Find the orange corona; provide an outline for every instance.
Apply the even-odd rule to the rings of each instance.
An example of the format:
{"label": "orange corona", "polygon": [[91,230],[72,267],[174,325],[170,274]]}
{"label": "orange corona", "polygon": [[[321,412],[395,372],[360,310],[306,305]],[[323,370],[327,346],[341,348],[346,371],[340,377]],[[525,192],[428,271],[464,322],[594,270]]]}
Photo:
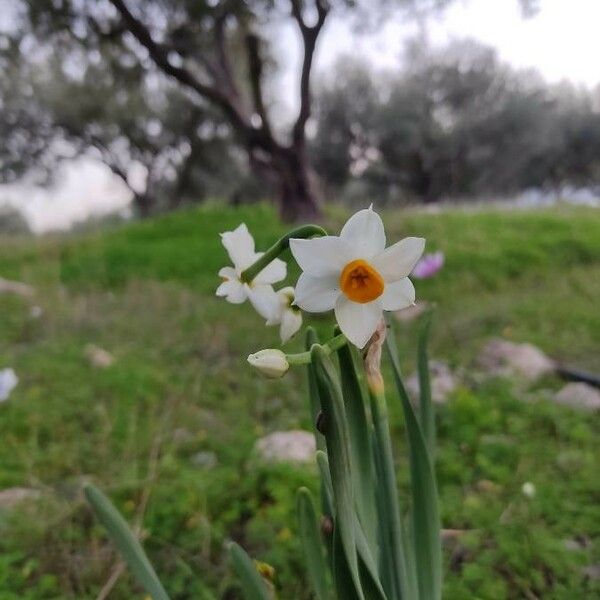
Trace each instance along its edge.
{"label": "orange corona", "polygon": [[358,303],[367,303],[373,301],[383,294],[385,285],[384,280],[375,268],[366,261],[362,259],[357,259],[347,264],[342,271],[340,278],[340,287],[344,294],[351,300]]}

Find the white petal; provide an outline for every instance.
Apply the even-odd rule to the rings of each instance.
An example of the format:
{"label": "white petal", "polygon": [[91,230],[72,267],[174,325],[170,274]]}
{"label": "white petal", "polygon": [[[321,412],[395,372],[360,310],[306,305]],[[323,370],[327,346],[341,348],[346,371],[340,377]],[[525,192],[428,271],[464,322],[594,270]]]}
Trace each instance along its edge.
{"label": "white petal", "polygon": [[384,310],[390,311],[394,311],[403,309],[413,305],[415,301],[415,289],[411,281],[407,277],[398,281],[390,283],[386,283],[384,292],[380,299]]}
{"label": "white petal", "polygon": [[391,246],[372,260],[372,264],[379,272],[387,282],[397,281],[409,275],[423,253],[425,245],[425,238],[408,237]]}
{"label": "white petal", "polygon": [[270,285],[254,285],[252,286],[246,286],[247,295],[252,305],[259,314],[268,321],[275,319],[279,323],[280,303],[280,298]]}
{"label": "white petal", "polygon": [[296,261],[303,270],[313,276],[319,276],[335,274],[339,274],[345,265],[352,260],[352,253],[350,248],[339,237],[333,236],[326,236],[312,239],[290,239],[290,249]]}
{"label": "white petal", "polygon": [[302,273],[297,282],[295,292],[295,304],[307,312],[323,312],[328,311],[334,308],[335,303],[341,292],[339,286],[339,280],[337,275],[332,275],[317,277]]}
{"label": "white petal", "polygon": [[384,250],[386,242],[386,238],[383,223],[380,217],[376,212],[369,208],[360,211],[354,214],[345,224],[340,234],[340,238],[346,242],[351,248],[353,253],[353,258],[372,258]]}
{"label": "white petal", "polygon": [[285,343],[291,339],[300,328],[302,324],[302,315],[300,311],[289,308],[284,311],[281,319],[280,332],[282,343]]}
{"label": "white petal", "polygon": [[225,297],[228,302],[235,304],[241,304],[246,300],[247,294],[244,286],[240,281],[233,279],[224,282],[217,288],[216,295],[220,297]]}
{"label": "white petal", "polygon": [[[276,258],[268,265],[254,278],[254,282],[258,284],[273,284],[283,280],[286,276],[287,266],[283,260]],[[260,253],[257,258],[261,256],[264,253]]]}
{"label": "white petal", "polygon": [[382,308],[379,299],[372,302],[363,304],[352,302],[342,294],[338,299],[335,305],[335,316],[342,332],[348,339],[351,342],[359,348],[363,348],[374,333],[382,317]]}
{"label": "white petal", "polygon": [[255,245],[254,240],[248,230],[246,225],[243,223],[233,231],[221,233],[221,240],[229,255],[236,269],[242,270],[254,262],[255,252]]}
{"label": "white petal", "polygon": [[221,268],[218,273],[219,277],[221,277],[227,280],[232,279],[237,279],[237,274],[234,268],[229,266],[228,266]]}

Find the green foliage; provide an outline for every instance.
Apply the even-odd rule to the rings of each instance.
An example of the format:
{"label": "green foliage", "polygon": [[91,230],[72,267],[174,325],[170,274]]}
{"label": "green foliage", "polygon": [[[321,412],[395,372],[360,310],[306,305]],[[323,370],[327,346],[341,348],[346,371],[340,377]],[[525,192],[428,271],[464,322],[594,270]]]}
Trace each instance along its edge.
{"label": "green foliage", "polygon": [[108,499],[95,486],[87,485],[84,491],[87,499],[93,508],[98,518],[108,532],[111,539],[115,544],[130,570],[154,600],[169,600],[168,596],[149,561],[139,541],[131,531],[124,519]]}
{"label": "green foliage", "polygon": [[[244,363],[245,354],[277,343],[277,331],[266,328],[250,309],[227,306],[213,297],[216,272],[227,260],[216,235],[245,221],[263,249],[284,231],[272,212],[264,207],[235,210],[207,207],[84,237],[0,241],[0,275],[35,285],[35,300],[0,295],[0,367],[13,366],[22,380],[8,401],[0,406],[0,488],[29,485],[43,491],[40,499],[0,513],[0,598],[93,600],[107,580],[118,559],[103,530],[76,492],[91,477],[130,522],[136,521],[145,489],[150,493],[142,519],[145,549],[173,599],[242,598],[224,543],[234,539],[252,556],[275,568],[274,584],[280,598],[307,600],[311,597],[295,515],[296,490],[304,485],[318,498],[317,468],[258,464],[250,453],[256,438],[272,430],[314,427],[308,410],[306,376],[294,370],[282,381],[262,381]],[[561,383],[551,377],[532,389],[501,380],[483,381],[468,378],[447,404],[438,407],[437,468],[442,527],[464,531],[444,547],[444,598],[496,600],[535,596],[552,599],[590,598],[600,594],[598,583],[583,576],[581,568],[600,562],[597,457],[600,452],[599,421],[546,400]],[[406,234],[424,234],[429,250],[444,249],[448,263],[435,279],[416,282],[417,297],[438,302],[429,353],[467,369],[489,335],[534,342],[552,356],[592,370],[599,368],[600,325],[594,303],[600,291],[600,221],[596,210],[556,209],[537,212],[458,212],[385,214],[390,239]],[[410,498],[403,412],[390,394],[389,415],[401,498]],[[404,372],[412,373],[418,330],[402,322],[396,332]],[[90,341],[114,353],[115,365],[103,370],[90,368],[83,351]],[[110,596],[116,600],[144,597],[129,573],[122,575]],[[520,490],[526,480],[535,484],[536,496],[527,499]],[[332,211],[326,225],[333,230],[345,215]],[[33,301],[44,309],[40,320],[29,317]],[[324,324],[316,318],[311,323],[325,336]],[[565,547],[565,539],[576,543],[574,551]]]}

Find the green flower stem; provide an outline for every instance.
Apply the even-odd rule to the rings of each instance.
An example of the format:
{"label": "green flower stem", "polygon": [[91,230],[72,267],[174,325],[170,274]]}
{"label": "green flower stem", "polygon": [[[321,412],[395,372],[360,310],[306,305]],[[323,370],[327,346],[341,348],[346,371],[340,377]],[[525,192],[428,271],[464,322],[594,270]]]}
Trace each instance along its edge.
{"label": "green flower stem", "polygon": [[322,227],[315,225],[305,225],[292,230],[282,237],[272,246],[255,262],[242,272],[240,278],[242,282],[249,283],[269,264],[285,250],[289,247],[289,240],[293,238],[305,239],[315,236],[326,236],[327,232]]}
{"label": "green flower stem", "polygon": [[[327,356],[343,347],[347,342],[346,337],[342,334],[334,337],[322,345],[323,351]],[[290,365],[305,365],[311,363],[311,350],[295,354],[286,354],[286,359]]]}
{"label": "green flower stem", "polygon": [[398,497],[397,486],[388,418],[387,404],[384,391],[370,388],[371,410],[375,436],[374,435],[375,450],[380,461],[381,473],[381,492],[386,513],[386,522],[389,527],[387,534],[386,546],[391,553],[391,562],[394,567],[395,587],[401,591],[402,598],[414,598],[410,593],[410,576],[403,547],[404,529],[402,524]]}

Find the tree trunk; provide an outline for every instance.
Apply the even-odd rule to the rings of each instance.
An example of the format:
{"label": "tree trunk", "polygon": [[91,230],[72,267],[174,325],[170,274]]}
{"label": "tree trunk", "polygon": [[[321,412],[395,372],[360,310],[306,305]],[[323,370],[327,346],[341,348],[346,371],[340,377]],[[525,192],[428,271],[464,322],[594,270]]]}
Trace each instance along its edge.
{"label": "tree trunk", "polygon": [[136,212],[140,218],[146,218],[152,215],[155,203],[153,198],[146,192],[142,193],[138,193],[134,192],[133,203]]}
{"label": "tree trunk", "polygon": [[286,148],[275,162],[279,189],[279,209],[282,219],[287,222],[311,222],[321,216],[314,184],[314,176],[302,149]]}

